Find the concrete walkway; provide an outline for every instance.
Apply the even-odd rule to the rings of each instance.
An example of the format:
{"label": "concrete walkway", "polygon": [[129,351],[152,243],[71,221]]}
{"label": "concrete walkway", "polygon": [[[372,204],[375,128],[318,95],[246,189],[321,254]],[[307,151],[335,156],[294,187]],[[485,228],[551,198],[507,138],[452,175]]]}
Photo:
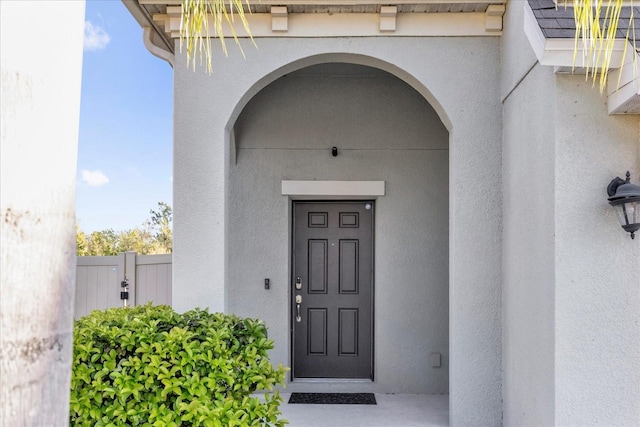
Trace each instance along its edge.
{"label": "concrete walkway", "polygon": [[336,405],[314,404],[287,404],[291,393],[280,393],[285,401],[280,407],[284,418],[290,422],[289,427],[419,427],[430,426],[449,427],[449,412],[448,395],[380,394],[375,394],[377,405]]}

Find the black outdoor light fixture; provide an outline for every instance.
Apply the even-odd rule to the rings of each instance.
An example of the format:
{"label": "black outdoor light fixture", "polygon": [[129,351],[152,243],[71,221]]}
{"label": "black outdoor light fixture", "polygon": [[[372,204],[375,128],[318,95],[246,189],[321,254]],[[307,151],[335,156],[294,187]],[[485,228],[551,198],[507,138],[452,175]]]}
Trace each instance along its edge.
{"label": "black outdoor light fixture", "polygon": [[626,181],[618,177],[614,178],[610,183],[607,188],[609,204],[614,207],[621,225],[624,230],[630,233],[632,240],[635,236],[635,232],[640,229],[640,186],[635,184],[630,184],[630,174],[627,170]]}

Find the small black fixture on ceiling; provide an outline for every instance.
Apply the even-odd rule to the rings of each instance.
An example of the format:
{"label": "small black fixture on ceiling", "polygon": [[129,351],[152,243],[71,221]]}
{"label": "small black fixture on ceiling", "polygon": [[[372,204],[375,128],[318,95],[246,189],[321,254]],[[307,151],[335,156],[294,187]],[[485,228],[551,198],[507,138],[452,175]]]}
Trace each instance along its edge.
{"label": "small black fixture on ceiling", "polygon": [[640,186],[635,184],[630,184],[630,174],[627,170],[626,181],[618,177],[614,178],[610,183],[607,188],[609,204],[615,208],[618,218],[623,229],[631,234],[632,240],[635,236],[635,232],[640,229]]}
{"label": "small black fixture on ceiling", "polygon": [[333,146],[335,147],[332,147],[331,152],[333,157],[337,157],[338,155],[338,151],[337,147]]}

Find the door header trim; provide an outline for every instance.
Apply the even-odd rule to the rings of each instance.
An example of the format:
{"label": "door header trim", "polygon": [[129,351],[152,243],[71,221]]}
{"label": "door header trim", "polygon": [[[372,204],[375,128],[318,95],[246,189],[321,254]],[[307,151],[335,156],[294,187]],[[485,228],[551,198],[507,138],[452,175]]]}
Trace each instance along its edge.
{"label": "door header trim", "polygon": [[348,198],[352,199],[378,197],[385,195],[385,181],[315,181],[308,180],[304,181],[282,180],[282,195],[290,196],[292,199],[301,198],[312,198],[316,197],[327,198]]}

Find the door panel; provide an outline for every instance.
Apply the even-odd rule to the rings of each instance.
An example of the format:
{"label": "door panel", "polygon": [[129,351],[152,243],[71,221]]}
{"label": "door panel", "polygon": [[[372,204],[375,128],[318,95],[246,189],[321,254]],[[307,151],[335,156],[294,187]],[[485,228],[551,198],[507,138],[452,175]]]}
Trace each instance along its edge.
{"label": "door panel", "polygon": [[309,308],[307,311],[308,326],[307,341],[308,341],[307,348],[308,355],[321,355],[325,356],[327,353],[327,310],[322,308]]}
{"label": "door panel", "polygon": [[338,354],[342,356],[348,355],[351,356],[358,356],[358,309],[339,309],[339,350]]}
{"label": "door panel", "polygon": [[[352,202],[294,202],[293,241],[292,310],[293,340],[293,378],[373,378],[373,245],[374,207],[371,201]],[[299,277],[300,289],[295,289]]]}
{"label": "door panel", "polygon": [[359,240],[340,240],[339,257],[340,274],[339,277],[339,293],[358,293],[358,248]]}
{"label": "door panel", "polygon": [[316,239],[308,241],[308,293],[327,293],[327,281],[328,261],[327,257],[328,253],[328,241]]}

